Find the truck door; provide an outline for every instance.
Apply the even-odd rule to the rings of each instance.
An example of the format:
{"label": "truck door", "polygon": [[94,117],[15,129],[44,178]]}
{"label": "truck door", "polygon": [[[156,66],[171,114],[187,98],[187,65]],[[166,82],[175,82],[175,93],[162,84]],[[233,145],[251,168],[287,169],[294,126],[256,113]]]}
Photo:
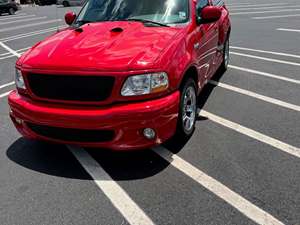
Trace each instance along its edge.
{"label": "truck door", "polygon": [[196,30],[197,34],[198,43],[196,44],[195,48],[197,48],[197,56],[200,68],[199,67],[201,76],[204,76],[205,81],[206,80],[211,77],[211,76],[214,71],[214,66],[213,66],[215,58],[217,53],[218,37],[218,27],[217,23],[215,23],[201,24],[201,10],[205,7],[209,5],[209,1],[207,0],[197,0],[196,10],[197,18],[198,16],[200,22]]}

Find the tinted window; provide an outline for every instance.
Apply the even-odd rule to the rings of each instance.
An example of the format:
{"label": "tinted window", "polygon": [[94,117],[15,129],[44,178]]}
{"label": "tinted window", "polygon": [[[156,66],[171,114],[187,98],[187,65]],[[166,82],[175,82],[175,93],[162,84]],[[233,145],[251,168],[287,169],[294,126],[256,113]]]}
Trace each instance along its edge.
{"label": "tinted window", "polygon": [[200,14],[202,10],[204,7],[209,5],[209,4],[208,0],[197,0],[197,6],[196,4],[197,12],[198,19],[201,19]]}
{"label": "tinted window", "polygon": [[213,0],[212,2],[214,6],[223,6],[224,4],[224,0]]}

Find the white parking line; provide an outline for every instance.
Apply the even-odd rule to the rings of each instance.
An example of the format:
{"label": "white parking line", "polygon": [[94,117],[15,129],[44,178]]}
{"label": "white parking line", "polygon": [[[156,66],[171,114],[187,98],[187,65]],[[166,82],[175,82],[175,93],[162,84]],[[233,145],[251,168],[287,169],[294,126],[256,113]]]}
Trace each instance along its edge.
{"label": "white parking line", "polygon": [[291,65],[296,66],[300,66],[300,63],[291,62],[289,61],[279,60],[271,58],[261,57],[253,55],[240,53],[231,51],[230,54],[235,55],[251,58],[258,59],[262,60],[267,61],[283,64]]}
{"label": "white parking line", "polygon": [[248,128],[241,125],[228,120],[203,110],[200,111],[200,116],[206,117],[210,120],[221,125],[231,129],[237,132],[252,138],[260,142],[262,142],[271,146],[286,153],[296,157],[300,159],[300,148],[293,146],[268,136],[261,133]]}
{"label": "white parking line", "polygon": [[63,26],[47,28],[48,29],[39,30],[27,33],[24,33],[16,35],[3,38],[0,39],[0,41],[5,42],[6,42],[10,41],[24,38],[38,35],[46,33],[48,33],[59,30],[60,29],[68,27],[64,25]]}
{"label": "white parking line", "polygon": [[161,146],[151,149],[168,162],[174,167],[180,171],[217,196],[222,199],[229,204],[239,211],[247,217],[257,223],[263,225],[283,225],[283,223],[278,220],[274,217],[261,209],[235,192],[233,191],[223,184],[211,177],[188,162]]}
{"label": "white parking line", "polygon": [[[272,6],[270,7],[263,7],[251,8],[247,7],[241,8],[230,8],[230,11],[241,11],[256,10],[272,9],[281,9],[284,7],[282,6]],[[289,6],[284,6],[285,9],[290,8],[300,7],[300,5],[293,5]]]}
{"label": "white parking line", "polygon": [[1,98],[5,97],[9,95],[11,91],[8,91],[8,92],[1,94],[0,93],[0,98]]}
{"label": "white parking line", "polygon": [[225,5],[233,8],[253,7],[266,6],[274,6],[279,5],[277,6],[282,5],[288,5],[285,3],[274,3],[268,4],[270,3],[266,4],[253,4],[243,3],[240,3],[236,4],[227,4]]}
{"label": "white parking line", "polygon": [[300,9],[283,9],[281,10],[276,10],[264,11],[260,11],[246,12],[242,12],[230,13],[230,15],[242,15],[257,14],[275,13],[282,12],[291,12],[300,11]]}
{"label": "white parking line", "polygon": [[296,17],[300,17],[300,14],[295,14],[291,15],[284,15],[272,16],[258,17],[253,17],[250,19],[258,19],[256,20],[263,19],[268,19],[283,18]]}
{"label": "white parking line", "polygon": [[[14,55],[8,55],[10,56],[0,57],[0,61],[1,60],[12,58],[17,56]],[[26,52],[20,52],[20,56],[21,55]]]}
{"label": "white parking line", "polygon": [[15,84],[14,80],[13,82],[8,83],[1,85],[0,84],[0,89],[10,86],[14,85]]}
{"label": "white parking line", "polygon": [[232,69],[238,70],[249,73],[262,76],[268,77],[272,78],[289,82],[297,84],[300,84],[300,80],[293,79],[281,76],[276,75],[269,73],[263,72],[256,70],[246,68],[242,67],[240,67],[232,65],[227,66]]}
{"label": "white parking line", "polygon": [[83,149],[78,147],[68,146],[69,149],[82,166],[94,180],[96,184],[103,192],[129,223],[133,225],[150,225],[154,224],[152,221],[143,211],[118,184],[117,182],[113,180],[97,162]]}
{"label": "white parking line", "polygon": [[[17,50],[15,51],[19,53],[20,53],[29,49],[31,47],[26,47],[28,48],[24,48]],[[4,56],[11,55],[11,53],[9,52],[5,53],[0,54],[0,56]],[[1,43],[1,39],[0,41]]]}
{"label": "white parking line", "polygon": [[282,31],[294,32],[298,32],[299,34],[300,30],[294,29],[287,29],[283,28],[279,28],[275,30]]}
{"label": "white parking line", "polygon": [[269,51],[256,49],[248,48],[234,46],[230,46],[231,49],[243,50],[248,51],[263,53],[271,54],[280,56],[284,56],[289,57],[296,58],[300,59],[300,55],[297,55],[285,53],[279,52]]}
{"label": "white parking line", "polygon": [[215,81],[211,80],[210,79],[209,83],[216,86],[221,87],[225,89],[239,93],[244,95],[258,99],[275,105],[296,111],[300,112],[300,106],[282,101],[274,98],[269,97],[255,93],[250,91],[233,86]]}
{"label": "white parking line", "polygon": [[30,15],[19,16],[20,14],[17,16],[5,18],[1,18],[0,21],[4,21],[9,20],[23,18],[33,17],[36,16],[32,14]]}
{"label": "white parking line", "polygon": [[53,19],[55,20],[51,20],[40,22],[38,23],[28,24],[17,26],[6,28],[0,29],[0,32],[4,32],[9,31],[20,29],[36,26],[41,25],[52,23],[58,22],[63,20],[59,19]]}
{"label": "white parking line", "polygon": [[37,17],[25,19],[15,20],[14,21],[2,22],[1,21],[0,26],[3,25],[11,24],[13,23],[26,22],[36,20],[46,19],[48,17],[44,16],[42,17]]}
{"label": "white parking line", "polygon": [[21,55],[16,51],[12,49],[8,46],[1,42],[0,41],[0,46],[2,46],[4,48],[13,55],[17,56],[15,57],[20,57]]}
{"label": "white parking line", "polygon": [[21,16],[26,15],[28,14],[24,13],[17,13],[14,15],[7,15],[9,14],[5,15],[2,15],[1,18],[3,17],[4,18],[13,18],[19,16],[23,15]]}

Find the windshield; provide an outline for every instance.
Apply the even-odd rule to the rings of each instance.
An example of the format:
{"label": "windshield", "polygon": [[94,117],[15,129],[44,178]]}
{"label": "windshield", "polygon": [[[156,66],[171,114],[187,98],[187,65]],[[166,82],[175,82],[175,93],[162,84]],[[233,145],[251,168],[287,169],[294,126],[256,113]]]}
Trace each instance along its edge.
{"label": "windshield", "polygon": [[113,21],[128,20],[132,19],[152,21],[157,23],[166,24],[184,23],[188,21],[189,17],[189,7],[188,0],[89,0],[85,5],[77,18],[76,23],[78,24],[88,22]]}

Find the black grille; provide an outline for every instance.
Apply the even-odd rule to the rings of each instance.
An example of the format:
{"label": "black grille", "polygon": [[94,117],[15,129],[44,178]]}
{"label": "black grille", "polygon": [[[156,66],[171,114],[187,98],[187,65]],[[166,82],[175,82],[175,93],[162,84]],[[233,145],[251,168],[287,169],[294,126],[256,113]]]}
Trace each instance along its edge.
{"label": "black grille", "polygon": [[80,129],[62,128],[46,126],[29,123],[27,123],[27,126],[35,133],[42,136],[54,139],[63,141],[80,142],[93,142],[95,143],[112,141],[114,137],[114,131],[108,130],[86,130]]}
{"label": "black grille", "polygon": [[28,80],[31,91],[38,97],[52,100],[79,101],[88,102],[92,102],[103,101],[110,97],[113,87],[115,81],[114,77],[104,76],[77,76],[57,75],[35,74],[28,74]]}

